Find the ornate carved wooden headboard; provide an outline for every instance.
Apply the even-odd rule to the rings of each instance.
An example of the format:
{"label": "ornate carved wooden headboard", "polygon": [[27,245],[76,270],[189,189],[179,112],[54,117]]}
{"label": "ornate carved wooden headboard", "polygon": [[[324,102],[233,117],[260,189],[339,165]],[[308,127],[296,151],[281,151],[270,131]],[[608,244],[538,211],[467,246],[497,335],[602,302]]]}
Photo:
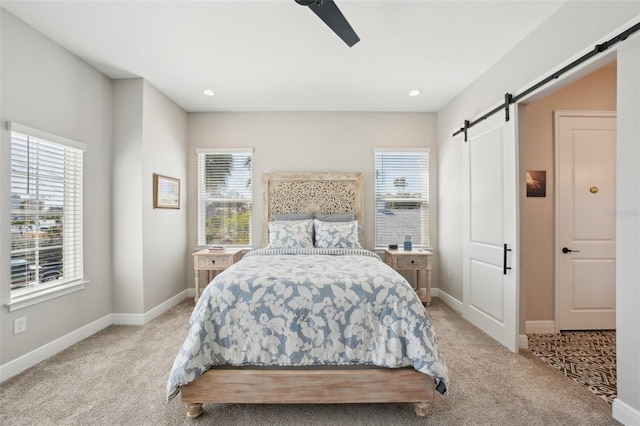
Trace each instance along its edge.
{"label": "ornate carved wooden headboard", "polygon": [[363,220],[363,181],[361,173],[265,173],[262,177],[264,196],[264,219],[263,223],[264,237],[264,242],[268,241],[266,236],[268,231],[267,222],[271,220],[274,214],[300,213],[333,214],[355,212],[355,218],[361,224]]}

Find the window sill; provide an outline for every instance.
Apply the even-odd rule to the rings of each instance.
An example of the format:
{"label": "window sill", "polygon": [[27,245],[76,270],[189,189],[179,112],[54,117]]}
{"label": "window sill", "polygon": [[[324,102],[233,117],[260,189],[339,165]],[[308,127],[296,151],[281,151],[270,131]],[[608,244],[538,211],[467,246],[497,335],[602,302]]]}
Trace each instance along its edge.
{"label": "window sill", "polygon": [[37,304],[68,294],[84,289],[89,281],[85,280],[79,280],[73,282],[43,289],[35,292],[25,292],[12,298],[10,302],[5,304],[11,312]]}

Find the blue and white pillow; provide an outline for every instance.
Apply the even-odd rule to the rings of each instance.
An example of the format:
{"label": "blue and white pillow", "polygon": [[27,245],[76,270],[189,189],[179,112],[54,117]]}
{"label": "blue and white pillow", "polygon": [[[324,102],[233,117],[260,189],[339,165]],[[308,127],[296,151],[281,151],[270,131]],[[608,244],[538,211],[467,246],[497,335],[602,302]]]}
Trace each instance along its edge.
{"label": "blue and white pillow", "polygon": [[358,222],[354,220],[350,222],[326,222],[314,219],[315,237],[315,247],[320,248],[352,248],[361,249],[358,239]]}
{"label": "blue and white pillow", "polygon": [[313,230],[314,222],[311,220],[297,220],[277,221],[269,222],[268,226],[269,234],[269,241],[268,248],[310,248],[314,247],[313,240]]}

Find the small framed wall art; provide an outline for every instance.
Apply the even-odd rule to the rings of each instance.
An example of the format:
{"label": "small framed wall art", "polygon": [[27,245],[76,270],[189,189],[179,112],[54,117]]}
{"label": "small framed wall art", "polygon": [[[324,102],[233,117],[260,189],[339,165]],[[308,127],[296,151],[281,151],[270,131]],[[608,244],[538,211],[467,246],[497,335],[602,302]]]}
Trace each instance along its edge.
{"label": "small framed wall art", "polygon": [[153,173],[153,208],[180,209],[180,180]]}
{"label": "small framed wall art", "polygon": [[527,197],[546,197],[546,171],[540,171],[528,170],[526,176],[526,193]]}

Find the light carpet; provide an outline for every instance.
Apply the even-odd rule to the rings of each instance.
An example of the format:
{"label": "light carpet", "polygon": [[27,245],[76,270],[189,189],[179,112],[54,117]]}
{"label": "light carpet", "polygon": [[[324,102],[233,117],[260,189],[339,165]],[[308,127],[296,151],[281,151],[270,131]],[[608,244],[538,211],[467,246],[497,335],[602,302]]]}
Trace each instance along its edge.
{"label": "light carpet", "polygon": [[4,426],[19,425],[349,425],[618,425],[611,416],[611,405],[547,365],[528,351],[513,354],[483,333],[438,299],[428,309],[438,336],[439,344],[449,368],[452,381],[450,398],[437,394],[428,418],[416,418],[411,404],[258,405],[250,404],[205,404],[205,413],[195,421],[187,420],[184,406],[177,397],[169,403],[165,403],[165,386],[172,363],[187,333],[189,316],[194,301],[186,300],[145,326],[111,326],[0,385],[0,423]]}

